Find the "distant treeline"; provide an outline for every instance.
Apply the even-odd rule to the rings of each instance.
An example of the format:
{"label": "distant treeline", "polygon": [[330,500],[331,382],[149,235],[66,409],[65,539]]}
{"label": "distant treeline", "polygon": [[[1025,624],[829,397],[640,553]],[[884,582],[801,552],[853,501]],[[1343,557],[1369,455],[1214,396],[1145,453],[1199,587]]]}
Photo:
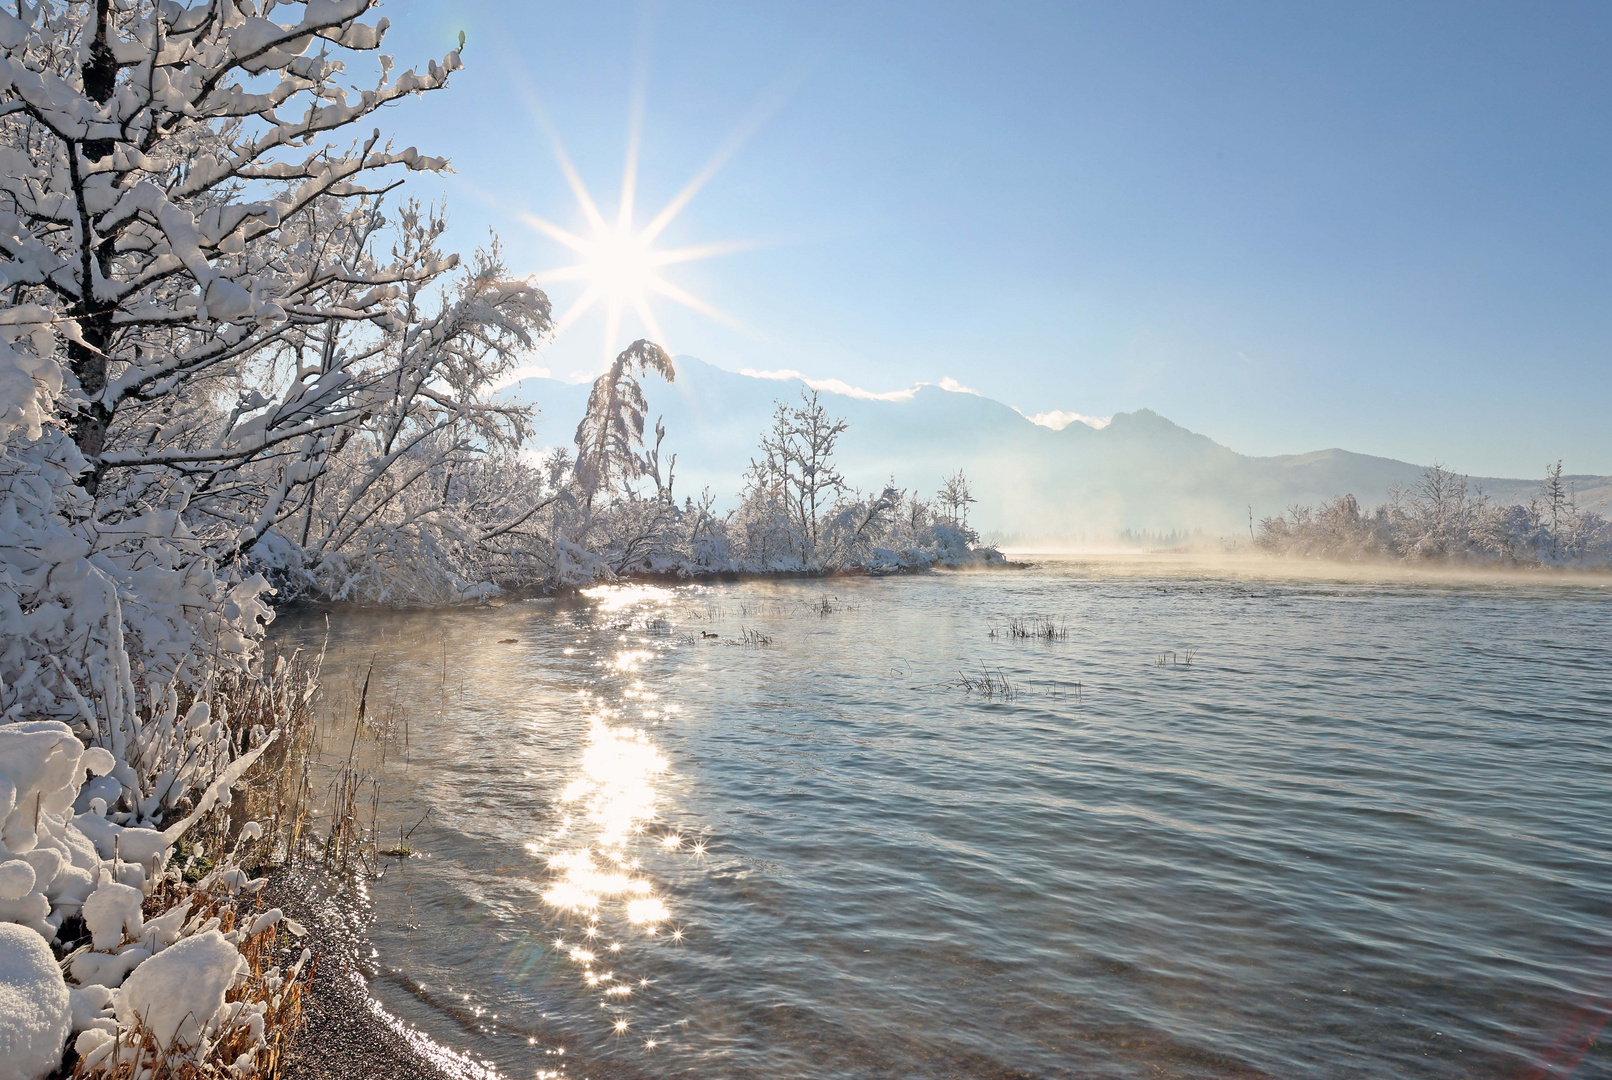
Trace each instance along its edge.
{"label": "distant treeline", "polygon": [[1254,542],[1268,553],[1340,561],[1438,562],[1519,567],[1612,567],[1612,524],[1602,515],[1579,508],[1557,462],[1547,470],[1538,495],[1525,504],[1493,503],[1464,477],[1436,465],[1425,470],[1412,488],[1393,488],[1386,503],[1364,510],[1353,495],[1343,495],[1319,506],[1300,505],[1260,522]]}

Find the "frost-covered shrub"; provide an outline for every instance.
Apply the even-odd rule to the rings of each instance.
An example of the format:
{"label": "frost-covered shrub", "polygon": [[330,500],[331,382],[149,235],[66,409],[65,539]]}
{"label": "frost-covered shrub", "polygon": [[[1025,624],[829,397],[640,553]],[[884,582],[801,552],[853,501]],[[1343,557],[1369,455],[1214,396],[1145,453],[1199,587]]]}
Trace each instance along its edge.
{"label": "frost-covered shrub", "polygon": [[[0,440],[0,646],[0,721],[51,715],[78,724],[83,735],[130,765],[154,736],[149,724],[187,665],[203,661],[214,670],[244,670],[252,664],[261,631],[271,614],[263,600],[267,584],[261,577],[218,572],[189,531],[179,509],[154,510],[114,522],[96,521],[91,500],[74,480],[84,463],[74,443],[54,427],[35,437]],[[134,776],[121,777],[137,794]]]}
{"label": "frost-covered shrub", "polygon": [[[143,806],[119,813],[107,799],[120,788],[112,775],[124,764],[102,746],[85,747],[69,727],[59,721],[39,720],[0,725],[0,895],[0,920],[26,925],[48,940],[55,940],[66,919],[81,915],[98,948],[120,942],[127,931],[140,932],[140,903],[170,871],[167,858],[175,844],[216,806],[229,806],[233,787],[273,740],[265,739],[257,748],[228,760],[222,767],[199,769],[208,779],[186,815],[165,825],[157,819],[166,794],[175,789],[175,776],[166,776]],[[211,728],[205,703],[188,711],[186,725],[201,734],[184,760],[188,767],[216,747],[206,739]]]}
{"label": "frost-covered shrub", "polygon": [[751,572],[798,572],[809,568],[804,551],[809,539],[800,529],[795,515],[780,497],[766,486],[752,484],[746,491],[738,508],[727,522],[737,563]]}
{"label": "frost-covered shrub", "polygon": [[1255,542],[1266,552],[1347,562],[1366,561],[1438,562],[1527,567],[1599,567],[1612,565],[1612,523],[1596,513],[1579,510],[1562,483],[1559,464],[1548,473],[1539,497],[1526,504],[1500,505],[1470,493],[1467,479],[1436,466],[1426,470],[1414,489],[1394,492],[1388,502],[1366,511],[1350,494],[1318,507],[1294,506],[1284,515],[1263,520]]}
{"label": "frost-covered shrub", "polygon": [[126,979],[117,1000],[116,1012],[120,1026],[131,1028],[140,1023],[160,1045],[194,1046],[201,1038],[203,1027],[224,1005],[226,994],[249,968],[239,949],[214,928],[181,940],[141,965]]}
{"label": "frost-covered shrub", "polygon": [[58,429],[45,429],[38,438],[0,440],[0,652],[0,722],[51,717],[73,724],[80,738],[112,755],[102,794],[109,808],[125,804],[146,818],[213,778],[209,770],[228,764],[228,736],[221,725],[200,726],[178,712],[178,696],[226,673],[252,670],[263,628],[272,614],[264,601],[267,584],[260,576],[218,572],[190,534],[179,509],[157,510],[109,524],[95,520],[89,498],[73,479],[83,462],[75,445]]}
{"label": "frost-covered shrub", "polygon": [[[148,818],[108,812],[104,781],[118,764],[109,750],[84,746],[65,723],[45,719],[0,725],[0,1006],[17,995],[29,1008],[0,1008],[0,1034],[8,1051],[0,1075],[35,1080],[57,1069],[67,1036],[82,1031],[75,1045],[91,1073],[120,1040],[130,1047],[152,1038],[162,1050],[197,1050],[235,1040],[231,1060],[268,1039],[261,1017],[268,1000],[244,1001],[231,1012],[223,1007],[252,965],[239,947],[279,923],[277,910],[238,932],[218,933],[219,920],[192,911],[198,897],[206,910],[217,908],[216,896],[261,888],[226,857],[185,897],[175,891],[179,868],[169,863],[169,852],[194,827],[231,799],[231,788],[269,744],[234,759],[206,788],[189,814],[159,830],[140,823]],[[69,927],[77,945],[67,965],[70,986],[49,948]],[[191,727],[206,726],[206,709],[191,709]],[[150,905],[164,909],[147,919]]]}

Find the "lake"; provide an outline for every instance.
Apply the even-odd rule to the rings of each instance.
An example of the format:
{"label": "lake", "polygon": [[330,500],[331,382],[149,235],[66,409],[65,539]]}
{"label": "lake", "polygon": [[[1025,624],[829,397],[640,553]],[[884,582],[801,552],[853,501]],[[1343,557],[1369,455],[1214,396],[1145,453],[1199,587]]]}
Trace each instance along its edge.
{"label": "lake", "polygon": [[945,1077],[1612,1077],[1612,1051],[1599,1036],[1612,1000],[1612,587],[1551,577],[1492,583],[1318,572],[1277,577],[1165,558],[1037,560],[1029,569],[903,577],[600,588],[580,597],[412,613],[294,610],[275,625],[279,645],[327,643],[325,766],[344,763],[363,680],[374,664],[365,713],[385,731],[359,754],[378,781],[381,847],[407,844],[373,883],[373,993],[389,1015],[428,1038],[463,1075],[782,1078]]}

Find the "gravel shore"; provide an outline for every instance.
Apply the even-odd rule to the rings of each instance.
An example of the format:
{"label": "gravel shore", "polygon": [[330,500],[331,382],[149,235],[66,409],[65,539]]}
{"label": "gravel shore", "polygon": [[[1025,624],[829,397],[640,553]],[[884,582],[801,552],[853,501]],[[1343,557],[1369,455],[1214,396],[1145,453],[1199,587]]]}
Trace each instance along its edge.
{"label": "gravel shore", "polygon": [[274,875],[262,894],[265,907],[278,907],[305,926],[316,963],[304,1005],[304,1026],[292,1043],[284,1074],[287,1080],[465,1080],[467,1071],[448,1068],[433,1056],[434,1043],[387,1016],[367,988],[373,973],[366,961],[365,937],[371,918],[368,904],[354,891],[315,873],[282,873]]}

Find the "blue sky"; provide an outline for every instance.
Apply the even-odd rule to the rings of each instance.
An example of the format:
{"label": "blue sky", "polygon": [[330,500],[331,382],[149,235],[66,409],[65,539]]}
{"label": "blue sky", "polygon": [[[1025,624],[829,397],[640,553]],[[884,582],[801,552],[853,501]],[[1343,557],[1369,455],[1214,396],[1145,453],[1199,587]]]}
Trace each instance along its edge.
{"label": "blue sky", "polygon": [[[750,250],[667,268],[665,277],[733,317],[735,326],[657,300],[669,347],[734,370],[788,368],[882,392],[947,377],[1029,412],[1063,409],[1098,416],[1147,406],[1243,452],[1269,454],[1337,446],[1492,475],[1534,475],[1559,456],[1570,472],[1612,473],[1612,140],[1612,8],[1605,5],[1297,4],[550,4],[393,0],[388,48],[403,66],[444,52],[464,30],[466,67],[446,90],[386,114],[396,139],[453,159],[455,176],[413,182],[417,195],[446,197],[461,250],[495,230],[520,274],[575,261],[563,247],[520,222],[524,211],[577,230],[586,225],[529,102],[538,103],[608,216],[617,203],[635,77],[647,70],[637,219],[644,222],[740,130],[754,129],[660,238],[664,246],[750,240]],[[561,377],[598,369],[605,320],[595,311],[533,358]],[[562,310],[581,287],[560,281],[549,290]],[[631,319],[620,328],[618,347],[644,331]]]}

